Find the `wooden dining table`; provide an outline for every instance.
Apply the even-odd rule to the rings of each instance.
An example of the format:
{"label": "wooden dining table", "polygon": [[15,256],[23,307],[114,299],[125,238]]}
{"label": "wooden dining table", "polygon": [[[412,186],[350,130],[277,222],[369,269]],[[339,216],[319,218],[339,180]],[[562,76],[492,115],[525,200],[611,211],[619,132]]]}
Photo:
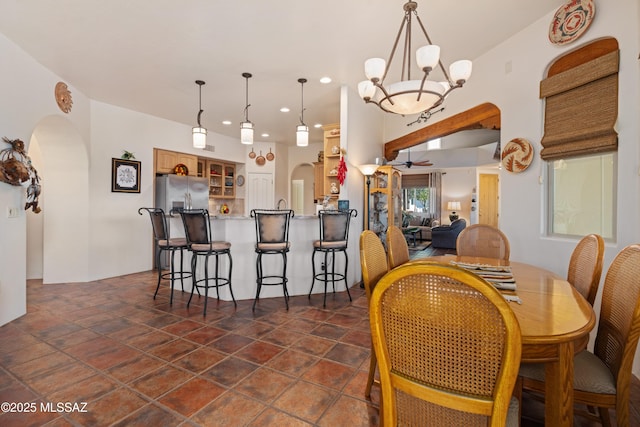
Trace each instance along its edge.
{"label": "wooden dining table", "polygon": [[520,297],[521,303],[511,301],[510,305],[520,324],[523,345],[521,363],[545,363],[545,426],[573,426],[573,362],[575,352],[584,349],[588,341],[589,333],[595,326],[596,318],[592,307],[572,285],[563,278],[545,269],[524,263],[487,258],[467,257],[457,257],[453,255],[426,257],[417,261],[434,261],[448,263],[452,261],[474,264],[503,265],[510,265],[516,285],[516,291],[500,291],[504,294]]}

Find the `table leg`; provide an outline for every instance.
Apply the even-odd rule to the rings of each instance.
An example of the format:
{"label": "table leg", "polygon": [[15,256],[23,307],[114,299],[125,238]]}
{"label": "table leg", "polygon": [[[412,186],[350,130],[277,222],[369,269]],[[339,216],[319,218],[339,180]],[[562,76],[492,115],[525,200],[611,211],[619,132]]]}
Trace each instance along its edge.
{"label": "table leg", "polygon": [[569,427],[573,425],[573,382],[574,374],[573,370],[574,350],[573,342],[567,342],[558,344],[558,357],[556,361],[546,363],[545,370],[545,426],[565,426]]}

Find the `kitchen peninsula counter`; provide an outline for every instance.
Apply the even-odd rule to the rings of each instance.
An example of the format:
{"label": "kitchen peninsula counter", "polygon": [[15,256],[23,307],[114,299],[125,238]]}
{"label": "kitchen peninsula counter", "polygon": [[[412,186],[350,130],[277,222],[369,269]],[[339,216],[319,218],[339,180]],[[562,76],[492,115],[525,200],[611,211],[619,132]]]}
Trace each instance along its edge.
{"label": "kitchen peninsula counter", "polygon": [[[254,299],[256,290],[256,255],[254,250],[256,239],[254,217],[227,214],[229,215],[211,215],[211,220],[213,239],[231,242],[231,254],[233,261],[232,286],[236,300]],[[290,296],[308,294],[312,281],[312,270],[311,259],[313,251],[313,241],[319,238],[318,216],[314,215],[293,216],[290,223],[289,238],[292,247],[287,255],[288,292]],[[348,283],[350,287],[360,280],[358,237],[359,237],[358,227],[350,227],[348,252],[349,260]],[[282,257],[278,255],[264,255],[263,260],[264,274],[280,274],[282,267]],[[260,298],[283,297],[282,286],[263,286]],[[180,218],[171,218],[172,237],[184,237],[184,231]],[[220,298],[230,302],[231,296],[227,287],[221,287]],[[336,259],[336,271],[344,270],[344,256],[338,255]],[[316,280],[313,293],[324,293],[324,283]],[[344,281],[336,284],[336,292],[344,292]],[[323,257],[317,254],[316,259],[318,273]],[[224,256],[223,271],[227,269],[227,260]],[[312,297],[312,303],[321,303],[320,299]],[[204,273],[199,266],[198,277],[202,277]],[[332,292],[330,282],[327,291]]]}

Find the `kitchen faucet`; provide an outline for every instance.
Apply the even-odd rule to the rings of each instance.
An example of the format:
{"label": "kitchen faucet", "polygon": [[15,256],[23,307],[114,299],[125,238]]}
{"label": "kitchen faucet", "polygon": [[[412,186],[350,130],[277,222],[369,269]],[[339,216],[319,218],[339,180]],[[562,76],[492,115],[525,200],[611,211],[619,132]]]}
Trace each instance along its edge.
{"label": "kitchen faucet", "polygon": [[287,200],[283,198],[282,198],[278,200],[276,207],[277,210],[280,210],[281,208],[281,203],[284,203],[284,209],[287,209]]}

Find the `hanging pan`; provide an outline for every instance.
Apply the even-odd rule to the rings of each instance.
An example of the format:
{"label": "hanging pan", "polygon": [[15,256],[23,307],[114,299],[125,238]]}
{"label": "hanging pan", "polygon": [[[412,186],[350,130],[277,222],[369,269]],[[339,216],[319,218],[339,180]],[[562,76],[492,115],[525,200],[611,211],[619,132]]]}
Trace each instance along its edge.
{"label": "hanging pan", "polygon": [[270,147],[269,153],[266,154],[266,159],[269,161],[273,161],[275,157],[275,155],[271,152],[271,148]]}
{"label": "hanging pan", "polygon": [[256,157],[256,153],[254,152],[253,147],[251,151],[248,155],[248,156],[250,159],[254,159]]}
{"label": "hanging pan", "polygon": [[260,150],[260,155],[256,157],[255,161],[257,165],[262,166],[266,163],[266,160],[264,156],[262,156],[262,152]]}

